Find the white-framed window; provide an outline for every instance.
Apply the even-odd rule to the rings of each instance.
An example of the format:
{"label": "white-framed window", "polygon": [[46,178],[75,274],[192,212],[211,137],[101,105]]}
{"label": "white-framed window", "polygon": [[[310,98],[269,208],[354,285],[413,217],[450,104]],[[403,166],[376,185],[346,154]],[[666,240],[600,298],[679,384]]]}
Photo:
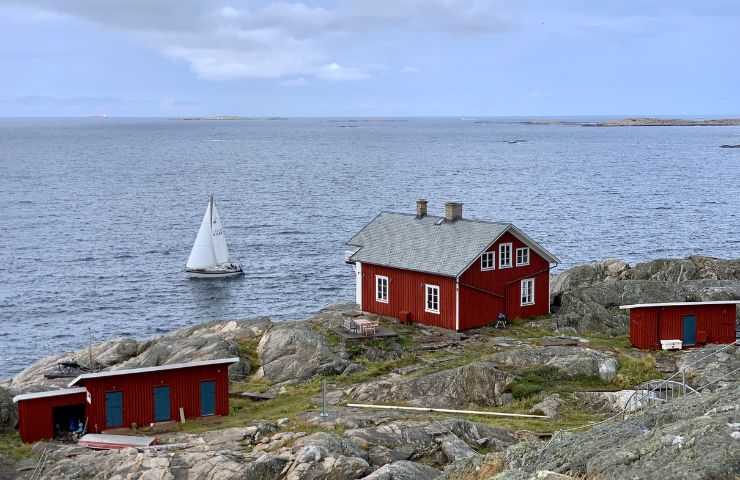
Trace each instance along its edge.
{"label": "white-framed window", "polygon": [[387,276],[376,275],[376,301],[383,303],[388,303],[389,293],[389,280]]}
{"label": "white-framed window", "polygon": [[516,266],[524,266],[529,265],[530,261],[530,251],[528,247],[521,248],[516,248]]}
{"label": "white-framed window", "polygon": [[434,313],[438,314],[439,312],[440,290],[439,286],[435,285],[425,284],[425,311],[430,313]]}
{"label": "white-framed window", "polygon": [[512,243],[503,243],[499,245],[499,268],[512,268]]}
{"label": "white-framed window", "polygon": [[491,252],[485,252],[480,256],[481,264],[481,271],[494,270],[495,268],[495,252],[489,251]]}
{"label": "white-framed window", "polygon": [[521,296],[521,306],[533,305],[535,299],[534,295],[535,295],[534,289],[535,285],[533,278],[521,280],[520,288]]}

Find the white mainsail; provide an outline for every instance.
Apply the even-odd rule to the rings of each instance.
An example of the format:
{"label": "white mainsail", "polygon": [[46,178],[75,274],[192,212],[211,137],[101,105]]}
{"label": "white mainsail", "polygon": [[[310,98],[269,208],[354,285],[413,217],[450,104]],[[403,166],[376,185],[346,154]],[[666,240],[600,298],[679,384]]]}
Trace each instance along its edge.
{"label": "white mainsail", "polygon": [[216,262],[220,264],[229,262],[229,253],[222,224],[215,203],[211,199],[211,211],[212,215],[211,224],[211,235],[214,254]]}
{"label": "white mainsail", "polygon": [[199,230],[186,265],[190,269],[200,269],[214,266],[217,262],[211,233],[212,209],[212,197],[209,202]]}

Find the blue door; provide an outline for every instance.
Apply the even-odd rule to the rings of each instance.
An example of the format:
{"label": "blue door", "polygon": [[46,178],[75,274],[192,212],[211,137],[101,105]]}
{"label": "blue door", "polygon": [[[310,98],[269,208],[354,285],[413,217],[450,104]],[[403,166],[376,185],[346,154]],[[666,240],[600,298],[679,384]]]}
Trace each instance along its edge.
{"label": "blue door", "polygon": [[110,428],[117,427],[121,427],[123,424],[123,392],[107,392],[105,396],[106,412],[106,426]]}
{"label": "blue door", "polygon": [[200,383],[200,412],[201,416],[215,415],[216,393],[216,386],[214,381],[204,381]]}
{"label": "blue door", "polygon": [[171,419],[170,404],[170,390],[168,386],[160,386],[154,388],[154,418],[155,422],[169,421]]}
{"label": "blue door", "polygon": [[682,339],[683,345],[696,345],[696,315],[686,315],[682,317],[683,329],[683,337]]}

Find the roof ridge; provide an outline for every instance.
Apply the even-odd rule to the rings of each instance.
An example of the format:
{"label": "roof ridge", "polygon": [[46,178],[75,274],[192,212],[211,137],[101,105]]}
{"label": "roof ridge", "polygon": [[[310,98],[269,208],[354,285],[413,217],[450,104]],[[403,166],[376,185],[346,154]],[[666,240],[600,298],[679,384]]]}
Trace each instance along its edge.
{"label": "roof ridge", "polygon": [[[464,221],[474,223],[479,223],[497,225],[513,225],[513,223],[509,221],[482,220],[480,219],[463,217],[455,221],[456,222]],[[416,217],[416,214],[412,213],[404,212],[398,212],[387,210],[382,210],[380,214],[386,213],[390,214],[406,216],[411,217]],[[445,218],[444,215],[427,215],[424,217],[435,218]]]}

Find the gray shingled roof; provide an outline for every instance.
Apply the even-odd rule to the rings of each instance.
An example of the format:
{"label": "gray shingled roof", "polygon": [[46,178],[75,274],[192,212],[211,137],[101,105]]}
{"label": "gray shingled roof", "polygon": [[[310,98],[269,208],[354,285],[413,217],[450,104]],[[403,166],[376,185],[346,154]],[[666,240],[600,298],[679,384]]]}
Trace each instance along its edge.
{"label": "gray shingled roof", "polygon": [[557,259],[509,223],[497,223],[463,219],[452,222],[445,222],[443,217],[429,216],[419,219],[413,214],[382,212],[351,239],[348,244],[360,248],[350,258],[350,260],[453,277],[460,275],[488,246],[508,229],[552,262],[556,263]]}

